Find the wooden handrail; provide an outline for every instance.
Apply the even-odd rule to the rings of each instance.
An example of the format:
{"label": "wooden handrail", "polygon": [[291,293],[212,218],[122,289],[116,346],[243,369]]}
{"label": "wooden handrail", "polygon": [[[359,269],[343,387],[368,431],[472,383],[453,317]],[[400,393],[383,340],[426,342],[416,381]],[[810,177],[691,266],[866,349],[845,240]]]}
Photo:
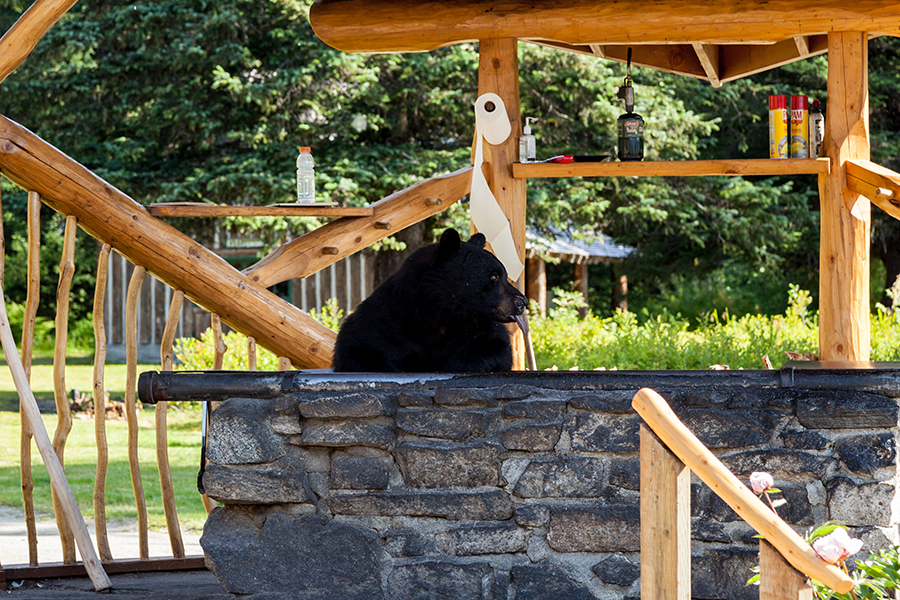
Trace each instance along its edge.
{"label": "wooden handrail", "polygon": [[75,4],[78,0],[37,0],[0,39],[0,82],[21,65],[34,50],[40,40],[53,25]]}
{"label": "wooden handrail", "polygon": [[727,469],[680,421],[663,398],[653,390],[645,388],[635,394],[632,405],[662,442],[689,468],[742,518],[778,550],[781,555],[796,569],[840,593],[847,593],[853,588],[853,582],[843,571],[821,559],[809,545]]}

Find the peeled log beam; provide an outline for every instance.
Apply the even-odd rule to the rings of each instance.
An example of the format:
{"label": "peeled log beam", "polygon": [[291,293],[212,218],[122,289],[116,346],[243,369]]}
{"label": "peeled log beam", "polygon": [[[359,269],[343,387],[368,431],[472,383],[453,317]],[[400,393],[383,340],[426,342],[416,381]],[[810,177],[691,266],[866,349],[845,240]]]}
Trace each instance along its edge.
{"label": "peeled log beam", "polygon": [[77,0],[37,0],[0,39],[0,83],[16,69],[33,51],[40,40],[53,25],[75,4]]}
{"label": "peeled log beam", "polygon": [[570,44],[661,44],[701,42],[705,44],[772,43],[800,36],[847,31],[876,31],[900,35],[900,8],[895,0],[862,0],[855,2],[840,0],[778,0],[762,3],[733,0],[705,3],[687,1],[635,0],[628,1],[564,0],[553,2],[460,0],[456,2],[405,0],[317,0],[310,10],[310,21],[315,32],[325,43],[346,52],[388,52],[427,51],[457,43],[494,38],[540,39]]}
{"label": "peeled log beam", "polygon": [[[446,175],[422,181],[406,189],[397,192],[371,205],[372,217],[347,217],[335,220],[280,247],[261,261],[244,272],[259,285],[267,287],[289,279],[306,277],[378,241],[449,207],[469,192],[471,185],[471,165]],[[378,228],[373,225],[379,222],[390,222],[390,229]]]}
{"label": "peeled log beam", "polygon": [[868,198],[871,202],[895,218],[900,219],[900,174],[868,160],[856,159],[846,160],[847,185],[849,189]]}
{"label": "peeled log beam", "polygon": [[297,366],[322,368],[330,366],[335,334],[297,308],[252,281],[221,258],[166,223],[149,215],[145,208],[24,128],[0,115],[0,168],[3,174],[23,188],[40,192],[45,203],[62,214],[76,216],[81,227],[102,242],[111,244],[117,251],[135,264],[144,266],[155,276],[175,289],[182,291],[205,310],[218,315],[233,328],[249,336],[278,355],[287,356]]}

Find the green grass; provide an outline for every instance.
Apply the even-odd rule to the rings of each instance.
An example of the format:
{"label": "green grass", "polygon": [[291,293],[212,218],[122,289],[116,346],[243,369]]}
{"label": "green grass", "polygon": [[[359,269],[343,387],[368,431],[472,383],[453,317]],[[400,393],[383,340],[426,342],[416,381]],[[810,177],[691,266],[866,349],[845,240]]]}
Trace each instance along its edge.
{"label": "green grass", "polygon": [[[197,490],[201,437],[200,431],[201,413],[197,408],[173,408],[168,409],[168,452],[180,525],[188,529],[201,529],[207,514]],[[0,504],[22,508],[20,472],[20,420],[18,411],[18,397],[4,360],[0,372]],[[93,519],[93,488],[96,475],[96,447],[94,421],[75,414],[72,431],[68,436],[64,455],[66,474],[85,519]],[[136,519],[137,514],[128,461],[126,420],[106,420],[109,463],[105,495],[108,521]],[[165,524],[156,459],[154,407],[147,406],[139,414],[139,463],[150,528],[163,529]],[[32,441],[32,466],[35,510],[40,514],[53,515],[49,478],[36,446]],[[93,377],[92,355],[67,359],[65,388],[91,392]],[[39,402],[53,404],[52,358],[35,357],[31,379],[34,393]],[[126,365],[106,365],[105,381],[113,399],[124,399]],[[45,426],[51,439],[56,428],[56,414],[43,414]],[[138,372],[160,369],[158,365],[138,365]]]}

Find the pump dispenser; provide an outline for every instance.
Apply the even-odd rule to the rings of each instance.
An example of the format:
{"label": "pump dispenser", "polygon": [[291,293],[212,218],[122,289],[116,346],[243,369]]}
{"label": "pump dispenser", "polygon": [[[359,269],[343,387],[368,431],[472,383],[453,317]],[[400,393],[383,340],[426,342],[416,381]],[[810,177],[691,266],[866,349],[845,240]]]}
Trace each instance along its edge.
{"label": "pump dispenser", "polygon": [[532,134],[531,123],[536,118],[530,117],[526,117],[523,129],[523,134],[519,139],[519,163],[532,163],[536,161],[536,139]]}
{"label": "pump dispenser", "polygon": [[634,89],[632,85],[631,66],[632,49],[629,47],[627,55],[627,72],[623,87],[619,88],[617,95],[619,99],[624,100],[626,112],[618,117],[617,122],[618,150],[618,157],[620,161],[638,161],[643,159],[644,144],[643,135],[644,120],[641,116],[633,112],[634,106]]}

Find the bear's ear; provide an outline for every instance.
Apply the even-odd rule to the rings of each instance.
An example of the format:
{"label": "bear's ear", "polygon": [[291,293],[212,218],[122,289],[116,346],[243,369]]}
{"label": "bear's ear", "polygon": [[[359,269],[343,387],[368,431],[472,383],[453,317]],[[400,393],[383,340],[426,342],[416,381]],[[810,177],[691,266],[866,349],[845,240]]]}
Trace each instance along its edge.
{"label": "bear's ear", "polygon": [[486,237],[481,233],[477,233],[469,239],[468,243],[474,246],[479,249],[484,249],[486,242]]}
{"label": "bear's ear", "polygon": [[450,229],[445,230],[440,239],[438,251],[438,260],[440,261],[447,260],[459,251],[461,240],[458,233],[455,229],[450,228]]}

